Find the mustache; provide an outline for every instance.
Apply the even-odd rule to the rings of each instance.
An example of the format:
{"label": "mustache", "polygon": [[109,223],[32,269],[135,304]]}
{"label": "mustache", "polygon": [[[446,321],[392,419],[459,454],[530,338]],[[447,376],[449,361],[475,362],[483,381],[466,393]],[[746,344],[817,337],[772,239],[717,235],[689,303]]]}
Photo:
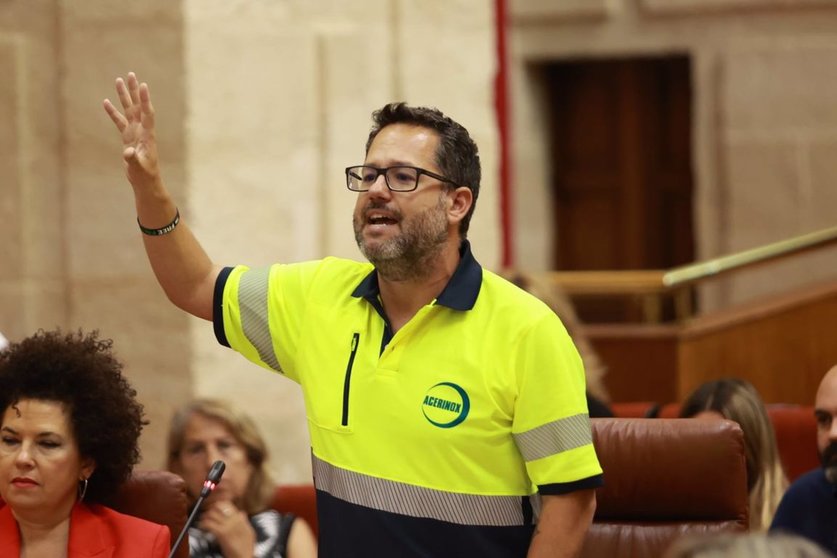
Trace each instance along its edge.
{"label": "mustache", "polygon": [[833,466],[837,466],[837,441],[832,441],[825,447],[821,454],[821,460],[824,467]]}
{"label": "mustache", "polygon": [[361,214],[365,216],[369,212],[373,210],[384,210],[401,219],[401,213],[398,209],[388,206],[385,202],[375,201],[374,200],[369,202],[361,209]]}

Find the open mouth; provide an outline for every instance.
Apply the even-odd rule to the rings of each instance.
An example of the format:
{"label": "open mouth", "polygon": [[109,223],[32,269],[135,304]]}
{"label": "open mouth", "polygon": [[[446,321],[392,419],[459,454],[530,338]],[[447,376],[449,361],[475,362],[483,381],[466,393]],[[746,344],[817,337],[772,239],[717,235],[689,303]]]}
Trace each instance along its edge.
{"label": "open mouth", "polygon": [[393,218],[385,216],[371,216],[367,218],[367,222],[369,225],[378,226],[395,225],[398,221]]}

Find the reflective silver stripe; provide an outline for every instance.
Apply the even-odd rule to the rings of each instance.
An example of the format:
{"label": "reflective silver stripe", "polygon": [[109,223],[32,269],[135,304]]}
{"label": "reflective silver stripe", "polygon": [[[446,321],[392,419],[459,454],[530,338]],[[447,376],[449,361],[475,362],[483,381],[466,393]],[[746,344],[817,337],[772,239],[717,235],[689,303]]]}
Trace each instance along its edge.
{"label": "reflective silver stripe", "polygon": [[592,442],[591,426],[588,414],[579,414],[551,422],[525,432],[514,434],[514,439],[518,448],[526,461],[532,461],[593,443]]}
{"label": "reflective silver stripe", "polygon": [[276,371],[283,372],[273,349],[269,327],[268,316],[268,291],[270,267],[260,269],[250,270],[243,273],[239,284],[238,301],[240,311],[242,328],[246,337],[256,349],[262,361]]}
{"label": "reflective silver stripe", "polygon": [[313,456],[313,469],[316,488],[347,502],[377,510],[415,517],[428,518],[463,525],[494,526],[520,526],[525,524],[522,509],[523,496],[488,496],[447,492],[378,478],[338,468]]}

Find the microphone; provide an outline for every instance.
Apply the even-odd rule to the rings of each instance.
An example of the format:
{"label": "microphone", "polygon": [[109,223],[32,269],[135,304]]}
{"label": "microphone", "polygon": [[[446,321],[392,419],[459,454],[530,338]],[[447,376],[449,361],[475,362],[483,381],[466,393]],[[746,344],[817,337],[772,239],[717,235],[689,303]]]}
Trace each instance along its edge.
{"label": "microphone", "polygon": [[214,462],[209,471],[200,493],[200,497],[203,498],[207,497],[215,488],[219,482],[225,470],[225,463],[220,460]]}
{"label": "microphone", "polygon": [[184,526],[172,547],[168,558],[173,558],[176,552],[189,528],[194,521],[198,511],[203,501],[216,487],[220,481],[225,469],[225,463],[219,459],[213,463],[204,482],[199,496]]}

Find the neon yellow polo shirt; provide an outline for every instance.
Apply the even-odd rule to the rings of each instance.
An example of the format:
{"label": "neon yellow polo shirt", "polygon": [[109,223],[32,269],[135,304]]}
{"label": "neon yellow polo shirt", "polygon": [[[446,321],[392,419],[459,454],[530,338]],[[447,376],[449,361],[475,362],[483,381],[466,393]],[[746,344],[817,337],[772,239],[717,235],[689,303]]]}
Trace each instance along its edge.
{"label": "neon yellow polo shirt", "polygon": [[[371,264],[335,258],[251,270],[242,266],[224,269],[216,286],[215,326],[218,339],[254,362],[302,384],[311,440],[323,556],[470,556],[477,547],[481,556],[525,556],[537,510],[536,493],[557,494],[600,485],[602,472],[594,452],[586,406],[584,373],[579,355],[556,315],[542,302],[478,265],[466,240],[462,245],[460,265],[441,294],[393,335],[381,306],[376,274]],[[398,536],[381,537],[381,529]]]}

